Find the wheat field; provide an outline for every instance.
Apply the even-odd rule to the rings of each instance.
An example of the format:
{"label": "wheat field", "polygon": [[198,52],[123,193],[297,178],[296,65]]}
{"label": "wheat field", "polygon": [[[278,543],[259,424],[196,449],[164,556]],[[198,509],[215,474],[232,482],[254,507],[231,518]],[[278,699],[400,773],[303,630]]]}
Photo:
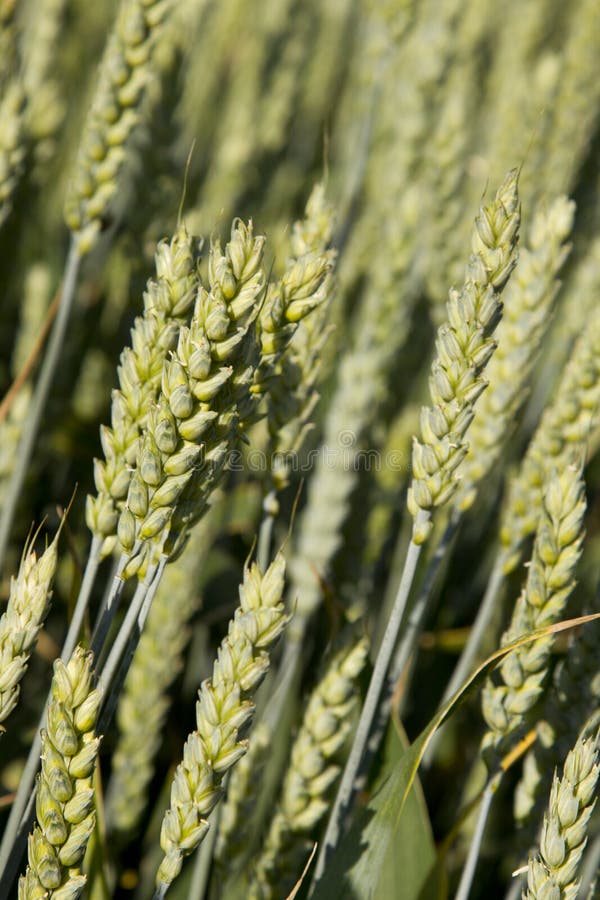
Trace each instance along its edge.
{"label": "wheat field", "polygon": [[221,900],[462,900],[492,897],[563,900],[600,898],[600,820],[595,810],[600,770],[600,466],[600,8],[596,0],[220,0],[0,0],[0,900]]}

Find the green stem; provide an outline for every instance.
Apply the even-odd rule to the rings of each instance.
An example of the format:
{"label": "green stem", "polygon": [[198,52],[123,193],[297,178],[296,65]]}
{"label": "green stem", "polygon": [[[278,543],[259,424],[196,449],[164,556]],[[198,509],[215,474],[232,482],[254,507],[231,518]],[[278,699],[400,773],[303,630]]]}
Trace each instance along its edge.
{"label": "green stem", "polygon": [[464,866],[455,900],[468,900],[479,856],[484,833],[493,798],[497,790],[503,773],[499,771],[490,778],[483,794],[478,818],[466,861]]}
{"label": "green stem", "polygon": [[102,538],[94,536],[91,543],[77,601],[61,653],[61,658],[66,661],[71,657],[79,636],[100,563]]}
{"label": "green stem", "polygon": [[460,520],[458,516],[453,516],[446,529],[428,564],[420,591],[408,617],[400,642],[396,650],[380,703],[375,724],[369,740],[367,757],[369,761],[376,752],[385,734],[393,693],[400,678],[414,653],[423,628],[435,585],[441,566],[447,557],[448,549],[457,531]]}
{"label": "green stem", "polygon": [[441,706],[455,693],[471,672],[475,664],[483,638],[487,632],[496,608],[497,598],[505,576],[503,571],[504,561],[504,556],[501,552],[497,558],[490,576],[483,599],[472,627],[466,644],[445,690]]}
{"label": "green stem", "polygon": [[188,900],[204,900],[210,876],[216,840],[218,835],[219,821],[223,804],[218,804],[209,818],[210,826],[208,833],[198,849],[195,860],[191,883],[187,894]]}
{"label": "green stem", "polygon": [[35,387],[27,417],[17,451],[15,468],[10,481],[0,517],[0,571],[2,570],[15,514],[29,466],[41,419],[45,409],[49,393],[61,355],[73,304],[80,262],[80,257],[73,240],[66,261],[63,285],[60,303],[37,383]]}
{"label": "green stem", "polygon": [[262,572],[265,572],[269,564],[270,560],[272,537],[275,520],[278,512],[278,504],[275,490],[271,490],[265,497],[263,503],[263,516],[259,532],[257,554],[257,562]]}
{"label": "green stem", "polygon": [[457,531],[460,519],[454,515],[448,524],[428,565],[423,582],[415,603],[409,615],[406,628],[403,633],[401,641],[395,652],[390,672],[390,682],[392,691],[416,649],[433,594],[433,590],[442,565],[447,557],[448,550]]}
{"label": "green stem", "polygon": [[99,660],[102,649],[105,643],[124,588],[125,582],[120,573],[124,568],[129,558],[125,553],[120,557],[117,573],[113,577],[98,615],[91,639],[91,647],[95,660]]}
{"label": "green stem", "polygon": [[[483,638],[487,631],[496,608],[497,598],[505,576],[503,570],[505,559],[504,555],[501,551],[497,557],[487,585],[485,593],[469,635],[467,642],[449,681],[446,687],[440,706],[444,705],[457,691],[471,673],[475,664]],[[423,761],[425,768],[431,764],[441,737],[441,727],[433,737],[428,748]]]}
{"label": "green stem", "polygon": [[157,886],[154,892],[152,900],[164,900],[165,897],[170,886],[169,884],[162,883],[158,886]]}
{"label": "green stem", "polygon": [[411,540],[408,549],[402,578],[391,614],[382,640],[351,750],[347,761],[321,847],[315,870],[315,881],[319,880],[323,874],[326,864],[328,851],[334,847],[338,840],[344,819],[353,797],[355,784],[369,739],[370,732],[379,706],[380,697],[407,604],[422,546],[418,545]]}
{"label": "green stem", "polygon": [[[109,725],[121,689],[130,666],[167,561],[167,557],[161,557],[158,564],[150,568],[144,581],[138,584],[133,598],[104,665],[99,674],[105,693],[98,729],[99,733],[104,733]],[[110,686],[118,671],[115,683]]]}
{"label": "green stem", "polygon": [[[513,873],[513,880],[505,896],[505,900],[520,900],[523,894],[524,886],[523,880],[527,873],[526,871],[515,875]],[[582,892],[581,896],[587,896],[587,894]]]}

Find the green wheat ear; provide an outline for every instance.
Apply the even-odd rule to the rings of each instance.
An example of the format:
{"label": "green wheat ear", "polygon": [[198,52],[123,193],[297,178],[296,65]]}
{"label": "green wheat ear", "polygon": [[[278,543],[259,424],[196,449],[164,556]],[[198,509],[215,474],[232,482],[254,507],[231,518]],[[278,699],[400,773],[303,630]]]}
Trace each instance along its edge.
{"label": "green wheat ear", "polygon": [[37,824],[29,838],[27,872],[19,881],[19,900],[66,900],[75,900],[81,895],[87,880],[81,869],[84,854],[95,823],[93,773],[99,746],[99,738],[94,737],[94,729],[101,699],[101,690],[92,688],[92,657],[78,646],[67,664],[60,659],[55,662],[51,699],[48,709],[46,729],[42,733],[42,769],[39,777],[36,804]]}
{"label": "green wheat ear", "polygon": [[119,516],[124,506],[135,467],[142,435],[159,397],[163,366],[170,352],[176,347],[180,329],[186,321],[193,306],[198,285],[197,264],[193,240],[188,234],[184,225],[180,225],[170,241],[163,240],[158,244],[155,255],[155,277],[148,282],[143,299],[144,307],[143,314],[136,318],[131,333],[131,346],[123,349],[118,369],[119,389],[112,392],[111,425],[101,427],[101,439],[105,460],[95,460],[94,473],[97,495],[87,499],[86,516],[88,526],[94,535],[102,541],[104,555],[113,550],[117,542],[117,528]]}
{"label": "green wheat ear", "polygon": [[163,819],[161,833],[161,847],[165,854],[156,877],[157,888],[162,897],[181,870],[183,859],[201,843],[209,829],[208,817],[222,795],[222,781],[225,775],[247,751],[248,741],[240,738],[240,730],[252,719],[254,704],[250,698],[265,676],[270,664],[268,651],[283,631],[289,619],[282,600],[284,585],[285,561],[279,553],[263,575],[256,563],[244,571],[244,580],[240,588],[240,604],[229,624],[228,633],[221,644],[213,668],[212,678],[205,680],[200,689],[196,709],[197,729],[189,735],[184,747],[183,758],[176,771],[171,788],[171,803]]}
{"label": "green wheat ear", "polygon": [[369,644],[367,639],[363,637],[348,643],[334,655],[309,699],[300,728],[292,746],[289,765],[285,775],[280,798],[261,852],[253,868],[253,879],[248,891],[248,900],[274,900],[292,889],[310,852],[311,836],[330,808],[331,791],[341,772],[340,757],[353,727],[358,698],[357,682],[366,662]]}
{"label": "green wheat ear", "polygon": [[89,252],[95,243],[110,205],[117,191],[119,176],[127,157],[126,144],[140,117],[145,88],[153,73],[152,55],[158,31],[171,3],[161,0],[121,0],[114,29],[109,38],[99,70],[95,94],[85,123],[74,174],[70,183],[65,204],[65,219],[74,239],[79,256]]}
{"label": "green wheat ear", "polygon": [[600,767],[598,763],[598,737],[590,738],[582,735],[567,756],[561,777],[554,775],[547,811],[544,817],[538,853],[530,857],[527,876],[527,892],[523,895],[526,900],[575,900],[579,895],[580,880],[579,873],[582,856],[586,845],[589,820],[595,806],[596,788]]}
{"label": "green wheat ear", "polygon": [[474,415],[474,405],[486,386],[482,374],[496,347],[491,336],[499,322],[502,311],[500,295],[516,262],[516,251],[520,221],[520,208],[517,189],[518,170],[511,170],[498,190],[492,203],[482,208],[475,221],[472,237],[473,253],[466,268],[464,284],[460,291],[451,290],[447,308],[447,320],[438,330],[436,341],[436,357],[433,362],[429,382],[432,405],[421,410],[421,438],[414,438],[412,458],[413,478],[408,494],[408,508],[414,520],[413,541],[417,544],[424,543],[432,529],[431,510],[447,503],[458,488],[458,469],[468,450],[466,435]]}
{"label": "green wheat ear", "polygon": [[527,395],[528,384],[543,339],[550,322],[553,302],[560,285],[557,276],[570,250],[566,242],[573,224],[575,205],[565,197],[558,197],[550,206],[539,209],[531,225],[527,246],[520,251],[519,260],[503,295],[504,305],[503,317],[496,332],[498,347],[486,370],[489,385],[478,402],[476,415],[469,431],[469,451],[461,467],[461,485],[455,502],[464,511],[474,502],[479,484],[493,470],[500,458],[515,419]]}
{"label": "green wheat ear", "polygon": [[7,609],[0,619],[0,722],[4,721],[16,706],[20,695],[20,682],[24,675],[39,632],[49,611],[52,594],[52,584],[57,564],[57,546],[59,535],[58,533],[43,554],[38,558],[29,540],[25,547],[17,576],[11,578]]}
{"label": "green wheat ear", "polygon": [[[575,583],[574,572],[581,554],[583,539],[583,519],[586,508],[581,466],[575,464],[552,476],[545,493],[543,510],[525,586],[515,605],[510,625],[502,640],[504,645],[527,633],[558,621],[562,616]],[[488,679],[482,695],[483,713],[489,728],[482,745],[486,755],[495,764],[498,754],[507,749],[505,741],[519,729],[539,698],[547,675],[550,652],[553,644],[552,637],[545,637],[509,653],[500,664],[497,684],[494,677]]]}

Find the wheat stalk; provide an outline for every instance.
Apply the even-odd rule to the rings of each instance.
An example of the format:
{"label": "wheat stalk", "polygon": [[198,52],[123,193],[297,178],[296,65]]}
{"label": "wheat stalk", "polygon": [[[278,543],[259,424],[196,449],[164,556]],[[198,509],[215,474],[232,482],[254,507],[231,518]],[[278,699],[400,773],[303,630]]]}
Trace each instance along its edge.
{"label": "wheat stalk", "polygon": [[165,721],[170,707],[169,687],[182,669],[184,650],[190,635],[189,620],[200,604],[199,581],[214,532],[210,511],[192,534],[181,558],[166,569],[121,693],[117,710],[118,740],[112,755],[111,777],[106,799],[106,814],[108,825],[126,836],[138,827],[146,802],[149,783],[154,772],[156,753],[162,742]]}

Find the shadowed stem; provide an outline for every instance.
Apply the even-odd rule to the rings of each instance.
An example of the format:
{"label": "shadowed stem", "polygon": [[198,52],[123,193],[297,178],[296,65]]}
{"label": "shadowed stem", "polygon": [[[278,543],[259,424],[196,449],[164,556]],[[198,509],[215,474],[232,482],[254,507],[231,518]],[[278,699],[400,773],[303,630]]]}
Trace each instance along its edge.
{"label": "shadowed stem", "polygon": [[[600,864],[600,836],[596,836],[591,843],[584,857],[583,867],[580,885],[580,895],[583,897],[588,897],[593,882],[597,877]],[[597,896],[594,892],[593,897]]]}
{"label": "shadowed stem", "polygon": [[470,892],[480,853],[484,833],[493,798],[497,791],[504,773],[516,762],[522,758],[537,739],[537,728],[532,728],[497,762],[484,789],[478,818],[461,878],[455,900],[467,900]]}
{"label": "shadowed stem", "polygon": [[[422,546],[410,541],[407,552],[404,570],[392,611],[382,640],[348,760],[346,764],[335,801],[321,846],[314,877],[316,882],[322,877],[325,867],[328,853],[337,843],[346,814],[354,795],[355,785],[377,711],[382,690],[407,604]],[[419,512],[417,519],[423,514]]]}
{"label": "shadowed stem", "polygon": [[[119,695],[129,669],[166,564],[169,558],[163,555],[158,564],[149,568],[147,575],[143,582],[138,584],[133,598],[107,658],[99,673],[104,691],[104,703],[99,719],[98,732],[104,733],[111,721]],[[114,678],[115,683],[111,686]]]}
{"label": "shadowed stem", "polygon": [[81,584],[77,601],[61,653],[61,658],[66,662],[70,657],[75,647],[83,622],[97,574],[101,559],[102,537],[94,536],[91,543]]}
{"label": "shadowed stem", "polygon": [[462,873],[455,900],[468,900],[479,856],[484,833],[492,802],[503,774],[501,770],[495,773],[489,780],[484,791],[474,834],[469,849],[468,855]]}
{"label": "shadowed stem", "polygon": [[113,576],[108,590],[105,595],[92,634],[90,647],[95,660],[99,659],[101,651],[105,643],[122,595],[126,580],[120,575],[130,557],[123,553],[119,561],[116,572]]}
{"label": "shadowed stem", "polygon": [[424,625],[436,581],[443,563],[447,557],[448,550],[457,531],[460,520],[460,516],[453,516],[446,528],[428,564],[421,587],[416,600],[410,612],[399,644],[396,649],[379,705],[376,720],[369,738],[368,751],[361,767],[363,771],[377,751],[385,734],[393,695],[399,680],[409,663],[411,656],[417,647]]}
{"label": "shadowed stem", "polygon": [[0,518],[0,572],[3,567],[13,521],[28,469],[39,427],[57,367],[60,359],[73,304],[80,262],[80,256],[75,244],[72,240],[66,263],[62,292],[59,309],[54,324],[39,376],[35,387],[27,417],[17,451],[15,468],[9,483]]}
{"label": "shadowed stem", "polygon": [[[523,876],[527,874],[525,867],[525,871],[519,871],[518,875],[513,873],[513,880],[505,896],[505,900],[520,900],[524,889]],[[587,893],[582,893],[582,896],[587,896]]]}

